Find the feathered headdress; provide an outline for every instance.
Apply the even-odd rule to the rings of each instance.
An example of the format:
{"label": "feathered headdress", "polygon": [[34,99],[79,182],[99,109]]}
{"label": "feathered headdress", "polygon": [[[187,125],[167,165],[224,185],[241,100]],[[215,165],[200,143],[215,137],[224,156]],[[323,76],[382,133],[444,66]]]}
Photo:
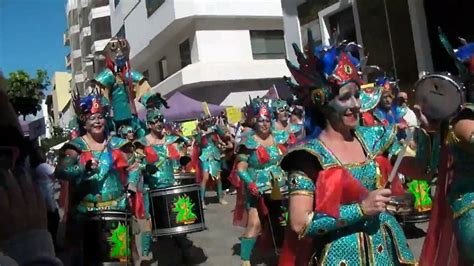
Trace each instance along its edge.
{"label": "feathered headdress", "polygon": [[277,100],[272,100],[271,103],[272,111],[275,113],[279,111],[290,111],[290,108],[287,102],[287,101],[280,99],[275,99]]}
{"label": "feathered headdress", "polygon": [[75,112],[77,116],[81,122],[86,122],[88,115],[99,113],[106,115],[108,110],[108,105],[105,98],[100,94],[98,90],[94,89],[89,95],[81,97],[78,91],[73,92],[72,97],[73,105]]}
{"label": "feathered headdress", "polygon": [[146,121],[149,122],[153,122],[157,120],[158,119],[162,121],[164,121],[164,117],[161,111],[160,110],[162,107],[169,108],[167,101],[163,98],[162,97],[160,93],[153,93],[149,92],[144,95],[141,100],[142,104],[147,108]]}
{"label": "feathered headdress", "polygon": [[330,101],[338,92],[339,88],[349,82],[355,82],[360,85],[364,82],[361,80],[359,70],[362,64],[359,60],[352,56],[353,51],[362,47],[354,43],[343,42],[326,47],[320,46],[316,46],[310,30],[308,30],[308,46],[304,54],[295,43],[293,46],[299,66],[293,65],[289,60],[285,60],[289,69],[297,84],[293,83],[290,78],[285,77],[287,83],[292,89],[308,88],[312,91],[311,96],[313,102],[318,105],[324,105]]}
{"label": "feathered headdress", "polygon": [[265,117],[269,119],[272,119],[272,100],[267,99],[258,97],[252,99],[249,95],[249,102],[247,103],[246,104],[245,108],[246,112],[246,116],[251,120],[256,120],[260,117]]}
{"label": "feathered headdress", "polygon": [[122,138],[126,138],[128,133],[130,132],[135,133],[135,131],[132,126],[126,125],[122,125],[119,129],[119,133]]}
{"label": "feathered headdress", "polygon": [[397,94],[398,96],[399,91],[398,82],[394,79],[390,77],[386,76],[385,77],[381,77],[376,79],[375,83],[375,87],[378,88],[383,92],[388,92],[392,97],[396,97]]}

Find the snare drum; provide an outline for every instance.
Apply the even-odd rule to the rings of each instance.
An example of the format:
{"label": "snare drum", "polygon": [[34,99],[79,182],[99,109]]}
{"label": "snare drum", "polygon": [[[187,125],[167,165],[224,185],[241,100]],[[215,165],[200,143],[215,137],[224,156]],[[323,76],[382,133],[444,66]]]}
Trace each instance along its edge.
{"label": "snare drum", "polygon": [[460,110],[461,106],[464,102],[465,96],[465,86],[456,77],[449,74],[429,74],[420,78],[415,85],[415,91],[416,103],[422,108],[423,112],[427,117],[428,119],[443,120],[451,118]]}
{"label": "snare drum", "polygon": [[205,230],[204,212],[200,198],[200,185],[184,185],[158,189],[150,191],[150,197],[151,215],[153,226],[153,234],[155,237],[191,233]]}
{"label": "snare drum", "polygon": [[396,216],[402,216],[407,215],[413,212],[414,210],[414,197],[411,193],[407,193],[401,196],[393,196],[390,201],[387,205],[387,211],[391,213]]}
{"label": "snare drum", "polygon": [[84,220],[83,244],[84,254],[84,261],[85,265],[131,265],[131,259],[130,238],[131,240],[130,219],[131,215],[129,213],[120,211],[103,211],[89,214]]}
{"label": "snare drum", "polygon": [[174,174],[175,180],[175,184],[178,186],[187,185],[191,185],[196,183],[195,178],[195,174],[193,173],[183,172],[185,173],[178,173]]}

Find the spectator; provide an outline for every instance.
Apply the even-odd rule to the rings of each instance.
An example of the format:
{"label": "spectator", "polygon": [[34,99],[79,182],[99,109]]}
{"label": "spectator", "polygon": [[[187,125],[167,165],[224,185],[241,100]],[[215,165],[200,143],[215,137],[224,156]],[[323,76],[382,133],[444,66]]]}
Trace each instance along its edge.
{"label": "spectator", "polygon": [[[53,243],[51,237],[47,230],[47,217],[45,203],[38,190],[34,188],[29,172],[25,166],[25,159],[32,144],[24,140],[15,112],[9,103],[5,90],[0,87],[0,131],[9,133],[0,138],[1,155],[10,160],[9,164],[3,163],[0,168],[0,259],[0,265],[47,265],[58,266],[63,264],[55,257]],[[14,156],[14,151],[18,151],[18,156]]]}

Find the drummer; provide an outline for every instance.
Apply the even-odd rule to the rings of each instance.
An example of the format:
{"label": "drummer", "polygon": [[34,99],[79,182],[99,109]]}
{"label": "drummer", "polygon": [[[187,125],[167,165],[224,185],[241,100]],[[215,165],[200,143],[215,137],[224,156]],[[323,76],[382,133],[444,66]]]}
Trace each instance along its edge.
{"label": "drummer", "polygon": [[[264,195],[270,196],[271,191],[274,195],[280,193],[280,189],[286,184],[286,174],[277,164],[280,159],[285,152],[289,137],[288,131],[272,131],[272,116],[270,103],[267,99],[257,98],[251,100],[247,108],[254,111],[254,113],[247,112],[248,119],[253,120],[254,130],[244,135],[239,145],[237,157],[237,174],[240,179],[240,183],[245,189],[245,208],[248,213],[248,220],[246,224],[246,228],[241,238],[241,255],[242,265],[250,265],[250,259],[251,253],[258,237],[262,231],[262,224],[265,220],[260,219],[265,218],[267,214],[266,207],[261,209]],[[234,219],[242,219],[244,210],[239,209],[237,204],[235,212]]]}
{"label": "drummer", "polygon": [[[306,103],[309,116],[319,115],[323,118],[320,124],[316,124],[318,134],[307,142],[288,152],[281,164],[284,169],[289,171],[290,196],[289,201],[289,227],[285,239],[286,244],[280,259],[280,265],[308,265],[313,252],[318,265],[415,265],[416,261],[408,246],[405,236],[396,219],[384,210],[394,190],[384,188],[390,162],[386,155],[395,157],[401,147],[394,141],[396,132],[393,126],[383,127],[358,127],[360,106],[360,88],[361,80],[357,70],[343,44],[334,44],[321,50],[316,55],[311,52],[318,51],[309,33],[307,54],[295,47],[296,54],[301,65],[288,65],[298,84],[293,83],[290,78],[286,80],[294,90],[310,88],[310,92],[298,96],[310,98],[300,100]],[[403,160],[400,169],[407,170],[410,162]],[[305,61],[310,57],[315,60]]]}
{"label": "drummer", "polygon": [[224,198],[222,187],[222,182],[221,173],[222,169],[221,162],[221,152],[218,147],[222,141],[223,136],[224,137],[225,133],[218,123],[219,120],[215,117],[210,116],[210,114],[203,114],[196,128],[195,141],[193,149],[192,161],[196,171],[196,181],[201,184],[201,188],[200,193],[202,204],[205,208],[205,194],[208,182],[217,184],[217,197],[220,204],[225,205],[229,203]]}
{"label": "drummer", "polygon": [[145,204],[148,200],[148,195],[145,190],[143,173],[144,167],[144,147],[135,137],[135,131],[132,126],[122,125],[118,130],[121,137],[128,142],[122,149],[127,160],[128,166],[126,171],[130,173],[129,178],[129,186],[128,188],[130,200],[136,206],[132,206],[135,211],[134,213],[133,232],[135,240],[134,257],[139,259],[135,259],[135,264],[140,264],[142,260],[152,260],[153,256],[151,249],[152,236],[151,233],[151,218],[148,208],[141,208],[141,206],[137,206],[137,203]]}
{"label": "drummer", "polygon": [[[153,95],[148,94],[144,96],[143,102],[147,105],[146,123],[150,133],[138,141],[145,146],[144,150],[145,158],[144,162],[145,166],[144,176],[145,174],[145,190],[155,190],[174,186],[176,182],[174,175],[172,160],[179,160],[180,154],[177,148],[177,144],[179,137],[175,135],[167,134],[164,129],[165,119],[162,113],[159,109],[163,105],[153,99]],[[185,235],[172,236],[177,245],[182,251],[184,260],[188,261],[192,258],[189,253],[191,246]],[[145,209],[149,210],[148,199],[145,199]]]}
{"label": "drummer", "polygon": [[[74,208],[67,214],[71,218],[67,228],[74,246],[79,249],[83,247],[82,221],[84,217],[88,214],[104,211],[120,211],[125,213],[127,208],[127,196],[125,192],[130,184],[128,178],[134,175],[136,171],[126,172],[129,166],[121,149],[125,147],[128,142],[122,138],[107,136],[106,125],[106,119],[108,119],[108,108],[105,99],[95,91],[91,94],[84,97],[75,94],[73,99],[74,109],[79,120],[80,136],[73,139],[62,147],[55,174],[57,178],[70,181],[73,198],[71,203]],[[122,252],[112,259],[127,260],[129,252]]]}

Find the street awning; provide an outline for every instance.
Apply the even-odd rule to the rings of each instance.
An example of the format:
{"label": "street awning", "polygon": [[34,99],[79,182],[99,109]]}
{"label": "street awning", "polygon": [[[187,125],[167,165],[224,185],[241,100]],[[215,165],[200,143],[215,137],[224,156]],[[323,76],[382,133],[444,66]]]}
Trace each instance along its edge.
{"label": "street awning", "polygon": [[228,95],[220,105],[225,106],[244,107],[245,105],[249,100],[249,95],[251,98],[262,97],[269,91],[267,90],[260,90],[258,91],[249,91],[233,92]]}

